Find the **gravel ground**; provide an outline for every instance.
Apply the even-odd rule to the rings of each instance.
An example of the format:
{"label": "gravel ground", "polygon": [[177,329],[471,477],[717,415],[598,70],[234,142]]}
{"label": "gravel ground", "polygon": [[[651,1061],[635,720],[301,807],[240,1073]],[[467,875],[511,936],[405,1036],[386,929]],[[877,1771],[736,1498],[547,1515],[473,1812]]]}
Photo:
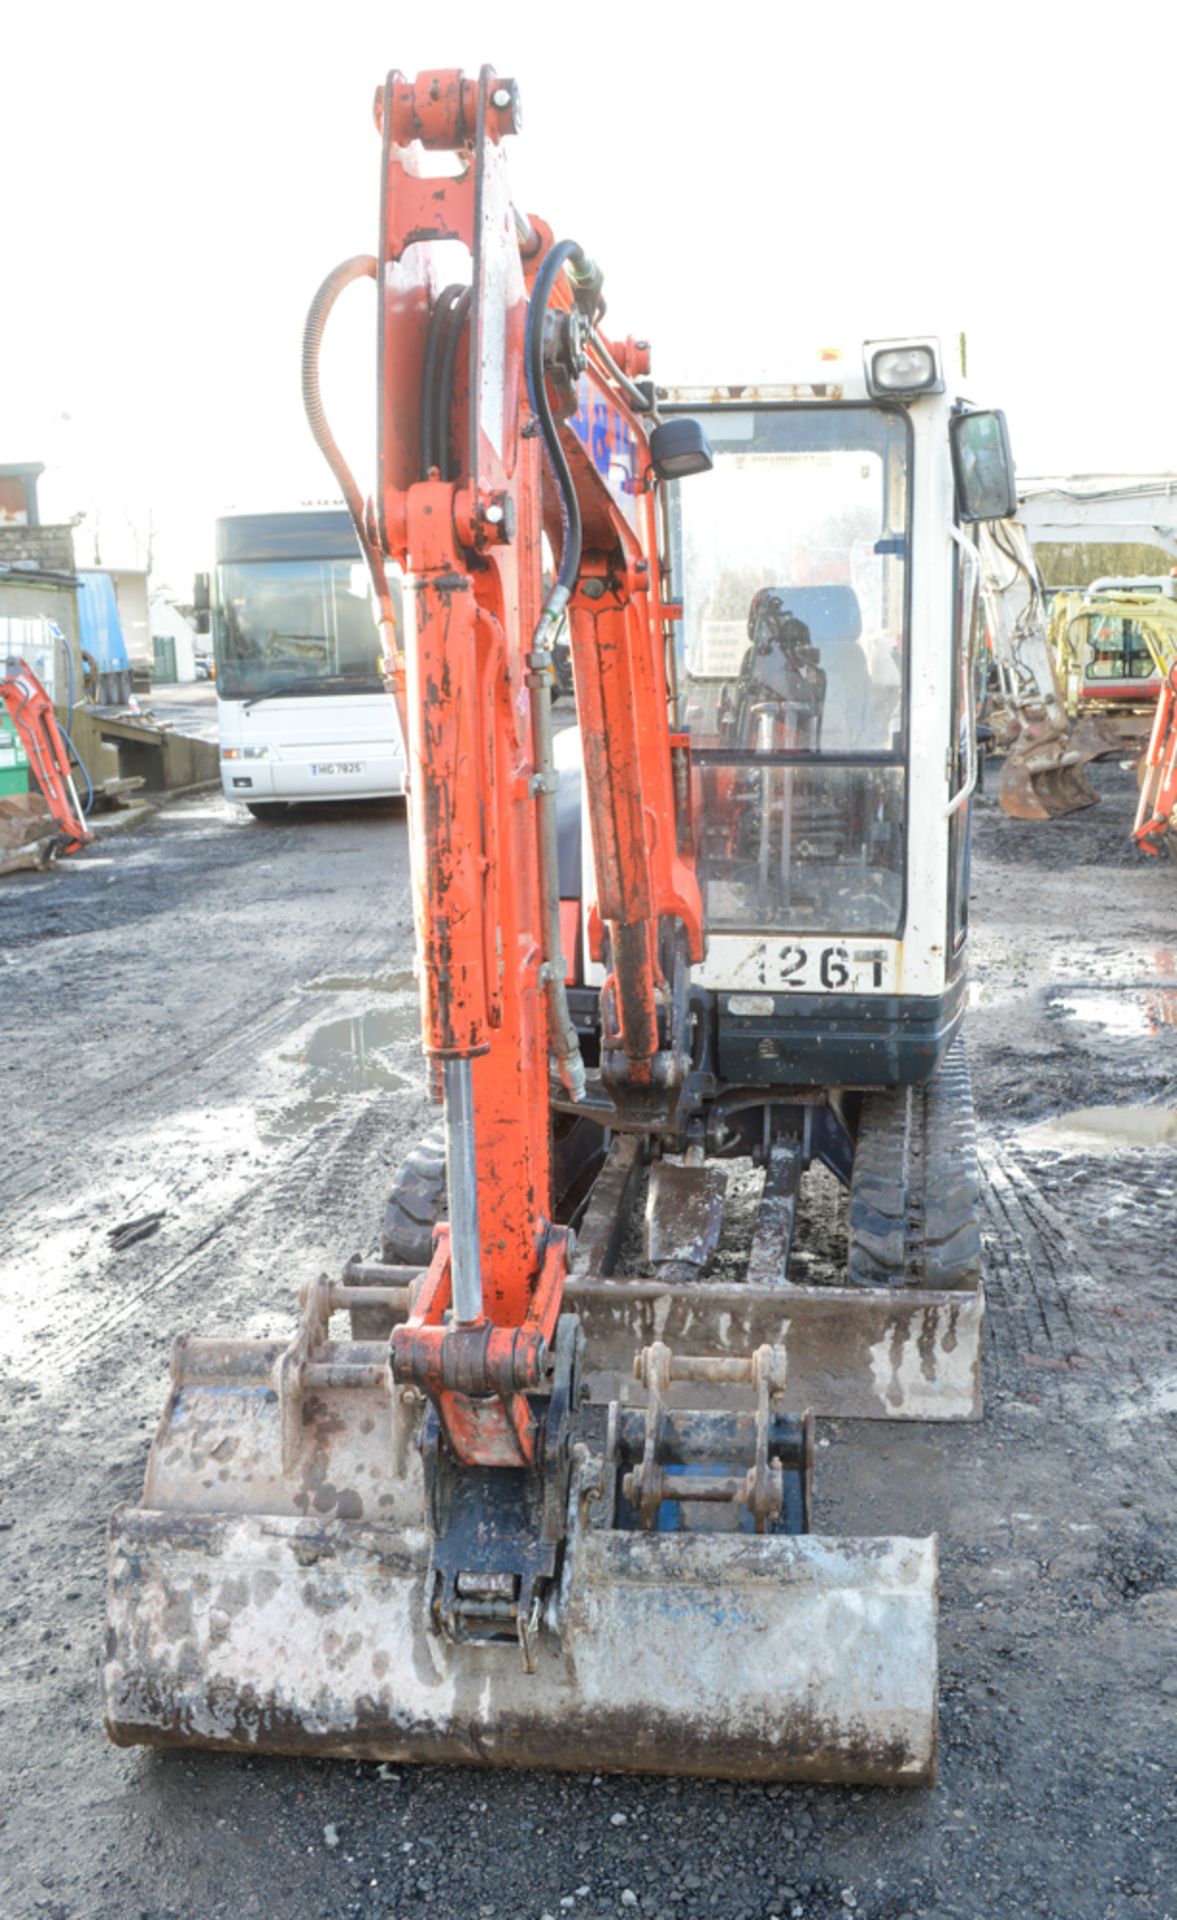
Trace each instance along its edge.
{"label": "gravel ground", "polygon": [[[1177,997],[1173,871],[1136,858],[1124,841],[1135,797],[1130,775],[1100,768],[1101,809],[1036,828],[978,807],[971,1049],[982,1136],[988,1298],[985,1423],[977,1427],[827,1428],[819,1457],[819,1526],[866,1532],[939,1530],[942,1562],[942,1764],[933,1793],[776,1788],[120,1752],[105,1743],[98,1712],[104,1524],[115,1502],[137,1496],[176,1331],[272,1334],[290,1328],[300,1280],[375,1244],[385,1175],[427,1117],[416,1047],[404,819],[396,808],[308,816],[267,829],[212,796],[172,806],[135,835],[0,887],[0,985],[7,1026],[0,1432],[0,1917],[178,1920],[180,1916],[398,1916],[400,1920],[596,1920],[632,1913],[653,1920],[883,1920],[1053,1915],[1055,1920],[1135,1920],[1177,1914],[1177,1547],[1173,1530],[1177,1377],[1172,1244],[1177,1143],[1140,1146],[1055,1126],[1076,1107],[1159,1108],[1172,1101]],[[154,1237],[113,1252],[110,1228],[162,1208]]]}

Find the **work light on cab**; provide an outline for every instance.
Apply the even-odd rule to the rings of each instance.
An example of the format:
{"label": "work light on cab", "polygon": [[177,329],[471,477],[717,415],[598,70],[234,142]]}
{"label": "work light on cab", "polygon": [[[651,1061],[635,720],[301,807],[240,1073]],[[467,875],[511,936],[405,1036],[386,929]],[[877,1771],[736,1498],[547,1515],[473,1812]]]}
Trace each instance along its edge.
{"label": "work light on cab", "polygon": [[662,422],[651,431],[649,438],[651,461],[658,478],[663,480],[680,479],[713,469],[713,457],[706,435],[698,421],[688,417],[681,417]]}
{"label": "work light on cab", "polygon": [[872,397],[911,397],[925,393],[942,393],[945,389],[938,342],[934,341],[866,343],[864,353],[867,386]]}

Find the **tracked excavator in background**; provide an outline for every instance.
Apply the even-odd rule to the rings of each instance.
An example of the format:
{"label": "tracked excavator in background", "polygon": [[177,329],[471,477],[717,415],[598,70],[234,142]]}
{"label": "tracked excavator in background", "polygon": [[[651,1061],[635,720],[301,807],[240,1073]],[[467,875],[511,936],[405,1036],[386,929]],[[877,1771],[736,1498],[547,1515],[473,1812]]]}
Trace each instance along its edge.
{"label": "tracked excavator in background", "polygon": [[[328,278],[308,320],[305,384],[312,426],[338,477],[372,570],[388,672],[405,724],[423,1041],[444,1121],[394,1177],[383,1257],[307,1283],[294,1340],[181,1339],[140,1503],[111,1521],[105,1715],[114,1740],[386,1759],[909,1784],[931,1782],[936,1759],[936,1539],[815,1531],[814,1421],[977,1419],[982,1310],[972,1109],[959,1031],[965,1003],[979,558],[971,529],[1014,510],[1004,419],[954,400],[938,343],[928,338],[868,342],[862,360],[823,358],[797,384],[670,391],[655,385],[645,342],[605,331],[601,273],[585,251],[512,203],[505,152],[519,115],[517,87],[489,70],[390,76],[376,98],[383,157],[379,249]],[[318,392],[318,341],[336,294],[364,275],[378,282],[380,384],[377,489],[363,501],[332,437]],[[848,1193],[845,1263],[806,1245],[830,1172]],[[567,617],[579,723],[553,740],[551,646]],[[405,631],[394,628],[387,573],[403,578]]]}
{"label": "tracked excavator in background", "polygon": [[999,804],[1009,816],[1027,820],[1043,819],[1095,805],[1099,797],[1084,777],[1084,768],[1093,761],[1124,752],[1124,743],[1094,711],[1068,712],[1065,684],[1056,654],[1057,632],[1047,611],[1045,594],[1027,531],[1019,520],[980,524],[978,537],[991,683],[984,713],[1004,760],[998,791]]}
{"label": "tracked excavator in background", "polygon": [[1177,796],[1177,584],[1171,577],[1096,580],[1089,588],[1057,591],[1047,617],[1044,593],[1026,530],[1019,520],[978,526],[991,681],[985,712],[1004,760],[998,799],[1005,813],[1026,820],[1042,819],[1096,804],[1098,797],[1084,777],[1084,768],[1094,760],[1139,753],[1140,800],[1132,835],[1143,852],[1157,856],[1168,844]]}
{"label": "tracked excavator in background", "polygon": [[1158,692],[1177,651],[1177,599],[1171,577],[1103,578],[1084,588],[1062,589],[1053,594],[1050,612],[1050,642],[1069,714],[1082,726],[1089,720],[1126,755],[1139,751],[1147,740],[1156,710]]}
{"label": "tracked excavator in background", "polygon": [[1079,731],[1095,727],[1120,754],[1138,752],[1139,803],[1132,836],[1140,851],[1155,857],[1172,846],[1172,822],[1177,800],[1177,579],[1171,576],[1098,579],[1087,589],[1058,592],[1051,611],[1051,641],[1066,686],[1068,703],[1080,716]]}

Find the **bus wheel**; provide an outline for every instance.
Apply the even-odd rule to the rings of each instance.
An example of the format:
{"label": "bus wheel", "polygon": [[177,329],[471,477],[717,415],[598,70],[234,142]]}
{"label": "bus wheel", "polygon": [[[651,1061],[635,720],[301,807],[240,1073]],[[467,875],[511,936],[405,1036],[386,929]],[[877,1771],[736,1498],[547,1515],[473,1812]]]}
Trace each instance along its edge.
{"label": "bus wheel", "polygon": [[268,803],[258,802],[254,803],[246,803],[247,809],[254,818],[264,824],[271,825],[277,824],[280,818],[287,810],[283,803],[273,802]]}

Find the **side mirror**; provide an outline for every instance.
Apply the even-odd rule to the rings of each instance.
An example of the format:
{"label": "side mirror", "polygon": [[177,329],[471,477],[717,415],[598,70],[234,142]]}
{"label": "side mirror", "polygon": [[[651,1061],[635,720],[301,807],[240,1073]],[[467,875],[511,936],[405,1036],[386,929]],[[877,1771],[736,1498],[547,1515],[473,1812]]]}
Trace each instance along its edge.
{"label": "side mirror", "polygon": [[1014,517],[1017,507],[1014,468],[1004,412],[996,410],[968,412],[951,419],[949,431],[958,511],[962,520],[969,522],[995,520]]}
{"label": "side mirror", "polygon": [[210,577],[207,571],[193,575],[192,608],[192,625],[197,635],[206,636],[210,631],[211,606],[210,585]]}

